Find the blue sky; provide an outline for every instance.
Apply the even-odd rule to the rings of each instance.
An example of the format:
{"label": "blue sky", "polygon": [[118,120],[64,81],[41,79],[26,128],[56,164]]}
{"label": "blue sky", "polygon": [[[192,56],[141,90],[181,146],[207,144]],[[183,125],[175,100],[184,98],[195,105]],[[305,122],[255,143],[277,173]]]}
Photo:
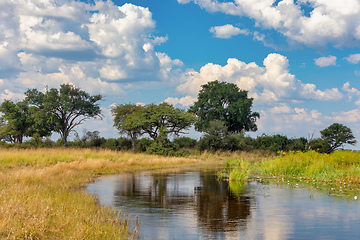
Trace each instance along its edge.
{"label": "blue sky", "polygon": [[[0,102],[7,98],[16,101],[23,99],[23,94],[29,87],[43,90],[46,86],[58,88],[61,84],[70,82],[93,94],[102,93],[106,99],[101,104],[105,120],[90,120],[76,131],[81,132],[83,127],[91,131],[99,130],[103,137],[119,137],[112,125],[111,104],[132,103],[147,104],[165,101],[182,108],[188,108],[195,100],[201,85],[214,80],[230,82],[249,92],[249,96],[254,98],[253,110],[260,112],[261,118],[258,122],[259,131],[250,136],[278,133],[293,137],[307,137],[313,133],[318,137],[320,131],[336,121],[351,128],[359,140],[360,134],[359,124],[360,118],[360,0],[284,0],[280,1],[262,0],[167,0],[101,1],[45,0],[41,1],[31,0],[6,1],[0,3]],[[201,134],[191,131],[190,137],[198,138]]]}

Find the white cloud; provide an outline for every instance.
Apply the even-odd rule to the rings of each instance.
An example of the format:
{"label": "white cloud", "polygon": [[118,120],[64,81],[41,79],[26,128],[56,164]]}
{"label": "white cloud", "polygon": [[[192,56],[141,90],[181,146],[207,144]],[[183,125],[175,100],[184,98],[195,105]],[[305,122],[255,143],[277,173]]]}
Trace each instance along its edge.
{"label": "white cloud", "polygon": [[249,31],[247,30],[243,30],[234,26],[230,24],[227,24],[227,25],[211,27],[210,30],[211,34],[212,32],[216,38],[230,39],[233,35],[234,36],[241,34],[248,35],[249,33]]}
{"label": "white cloud", "polygon": [[177,90],[182,93],[195,97],[201,88],[202,85],[215,80],[230,82],[235,83],[242,89],[249,91],[249,96],[259,101],[268,103],[288,99],[298,100],[311,99],[326,101],[331,100],[337,100],[342,99],[343,95],[337,88],[321,90],[317,89],[314,84],[304,84],[289,72],[289,63],[287,58],[279,54],[272,54],[268,55],[264,60],[264,67],[260,67],[255,63],[245,63],[233,58],[228,59],[226,66],[209,63],[202,67],[199,72],[191,70],[184,74],[184,81],[178,86]]}
{"label": "white cloud", "polygon": [[359,109],[355,109],[346,112],[334,113],[335,116],[331,117],[331,119],[337,122],[348,123],[358,123],[360,120],[360,111]]}
{"label": "white cloud", "polygon": [[352,54],[347,57],[344,58],[350,63],[354,64],[358,64],[360,61],[360,54]]}
{"label": "white cloud", "polygon": [[359,90],[354,88],[350,88],[350,83],[348,82],[346,82],[343,86],[342,90],[348,93],[347,97],[350,102],[354,96],[358,98],[357,99],[355,102],[356,105],[360,105],[360,92]]}
{"label": "white cloud", "polygon": [[189,96],[185,96],[187,97],[179,98],[181,99],[177,98],[170,97],[163,101],[166,102],[175,106],[175,105],[180,104],[183,106],[187,107],[191,105],[196,101],[197,101],[197,98],[195,97]]}
{"label": "white cloud", "polygon": [[[274,4],[275,1],[261,0],[237,0],[224,2],[220,2],[216,0],[193,0],[193,2],[210,12],[222,12],[231,15],[248,17],[253,19],[257,22],[255,26],[267,29],[274,29],[286,37],[293,41],[299,42],[311,47],[324,47],[328,44],[332,44],[337,47],[348,46],[359,46],[360,34],[360,2],[357,0],[331,1],[321,0],[304,0],[300,1],[286,0],[278,1]],[[304,13],[302,7],[311,8],[310,13]],[[182,3],[187,3],[191,1],[177,0]]]}
{"label": "white cloud", "polygon": [[336,60],[338,59],[334,56],[329,56],[327,57],[322,57],[315,59],[314,60],[316,65],[320,67],[335,66],[336,64]]}
{"label": "white cloud", "polygon": [[291,113],[292,111],[292,109],[286,104],[283,103],[279,105],[279,106],[271,108],[270,111],[272,113]]}
{"label": "white cloud", "polygon": [[71,82],[89,91],[105,93],[109,95],[126,95],[120,84],[127,84],[132,81],[157,81],[168,85],[168,78],[174,79],[183,63],[177,59],[172,59],[164,53],[155,52],[154,47],[167,41],[167,36],[153,36],[155,22],[149,9],[131,4],[125,4],[119,7],[111,1],[96,1],[94,5],[73,0],[63,1],[43,0],[39,2],[35,0],[20,0],[18,1],[0,1],[0,58],[0,78],[9,83],[12,87],[0,88],[0,95],[10,97],[10,93],[21,94],[28,88],[43,88],[46,84],[50,87],[58,87],[60,83]]}
{"label": "white cloud", "polygon": [[259,132],[270,134],[275,133],[285,133],[286,131],[288,137],[294,136],[298,137],[302,136],[306,136],[307,133],[313,132],[314,127],[321,128],[326,125],[328,120],[318,111],[305,108],[292,108],[288,105],[284,103],[281,103],[276,107],[260,111],[261,118],[259,119],[257,124],[259,128]]}

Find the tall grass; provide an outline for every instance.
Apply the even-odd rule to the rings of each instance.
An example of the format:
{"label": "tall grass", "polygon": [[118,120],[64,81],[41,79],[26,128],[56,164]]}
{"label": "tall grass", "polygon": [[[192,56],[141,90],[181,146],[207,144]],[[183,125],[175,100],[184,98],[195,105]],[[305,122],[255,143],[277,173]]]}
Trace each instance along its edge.
{"label": "tall grass", "polygon": [[255,175],[270,176],[291,177],[308,179],[312,179],[319,182],[345,182],[360,183],[360,152],[344,151],[336,151],[331,154],[323,154],[312,151],[308,152],[295,152],[283,153],[278,156],[271,157],[257,161],[248,161],[245,159],[235,160],[228,162],[229,179],[242,181],[246,179],[246,176]]}
{"label": "tall grass", "polygon": [[348,151],[336,151],[331,154],[323,154],[312,151],[303,153],[301,152],[292,152],[278,156],[268,161],[264,161],[254,166],[256,168],[264,175],[288,176],[295,177],[310,178],[319,181],[326,182],[330,181],[337,182],[347,182],[360,183],[360,153]]}
{"label": "tall grass", "polygon": [[75,149],[0,149],[0,239],[116,239],[130,239],[133,233],[129,232],[129,222],[125,216],[121,216],[111,208],[99,205],[94,197],[84,192],[82,187],[101,174],[111,174],[126,171],[171,167],[186,165],[218,163],[219,157],[213,156],[208,158],[200,156],[186,158],[164,157],[142,154],[135,154],[128,152],[120,152],[105,150]]}

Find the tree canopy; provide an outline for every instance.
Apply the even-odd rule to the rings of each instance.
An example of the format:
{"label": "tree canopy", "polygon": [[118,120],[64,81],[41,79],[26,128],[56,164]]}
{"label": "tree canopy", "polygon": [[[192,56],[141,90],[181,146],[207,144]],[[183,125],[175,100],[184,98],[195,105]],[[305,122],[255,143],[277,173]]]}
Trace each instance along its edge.
{"label": "tree canopy", "polygon": [[9,100],[5,100],[0,106],[0,111],[2,112],[2,116],[0,118],[1,125],[0,126],[0,138],[9,141],[13,143],[22,143],[24,137],[28,137],[32,136],[36,134],[41,137],[45,136],[49,136],[51,133],[51,127],[48,123],[45,115],[39,111],[36,107],[30,106],[24,101],[19,102],[15,103]]}
{"label": "tree canopy", "polygon": [[257,131],[257,126],[255,123],[260,116],[258,112],[251,112],[253,98],[248,98],[248,92],[244,90],[240,90],[235,84],[217,81],[213,81],[203,85],[198,95],[198,99],[190,109],[189,111],[194,113],[197,115],[198,119],[195,125],[195,129],[199,131],[204,131],[210,126],[210,122],[214,120],[218,120],[222,121],[229,131],[233,133],[239,133],[243,130],[248,131]]}
{"label": "tree canopy", "polygon": [[68,137],[71,131],[76,127],[82,124],[86,120],[92,118],[102,118],[100,107],[96,102],[102,99],[102,95],[91,95],[71,84],[62,84],[59,90],[55,88],[45,91],[44,93],[40,92],[36,89],[30,89],[25,94],[26,96],[25,101],[35,106],[40,110],[49,115],[49,118],[55,132],[59,133],[63,142],[63,146],[66,146]]}
{"label": "tree canopy", "polygon": [[138,105],[129,103],[130,104],[124,104],[116,105],[112,110],[113,119],[114,123],[114,127],[115,127],[119,130],[120,134],[125,134],[129,136],[132,142],[132,147],[134,151],[135,146],[135,142],[137,138],[143,134],[144,132],[142,129],[142,124],[140,123],[141,119],[139,118],[140,116],[140,111],[141,111],[143,107]]}
{"label": "tree canopy", "polygon": [[350,128],[342,124],[336,123],[334,123],[327,128],[321,131],[320,130],[321,136],[321,137],[329,146],[327,150],[325,152],[330,153],[346,144],[354,145],[356,142],[355,138]]}
{"label": "tree canopy", "polygon": [[150,104],[145,106],[137,106],[132,104],[118,105],[113,109],[114,125],[120,132],[124,132],[130,136],[135,136],[137,137],[144,134],[148,134],[153,140],[158,141],[160,137],[166,138],[170,134],[178,135],[187,131],[194,122],[196,118],[194,114],[185,111],[181,109],[175,108],[170,104],[163,102],[158,105],[154,104]]}

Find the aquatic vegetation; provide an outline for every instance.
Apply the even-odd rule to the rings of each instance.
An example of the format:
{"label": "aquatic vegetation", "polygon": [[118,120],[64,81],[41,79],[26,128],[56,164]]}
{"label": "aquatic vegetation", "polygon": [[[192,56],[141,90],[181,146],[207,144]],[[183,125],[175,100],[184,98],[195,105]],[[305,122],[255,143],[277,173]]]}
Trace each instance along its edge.
{"label": "aquatic vegetation", "polygon": [[360,177],[360,153],[349,151],[336,151],[330,154],[323,154],[312,151],[307,152],[297,152],[281,153],[277,156],[271,157],[257,161],[247,161],[243,159],[236,159],[228,162],[226,170],[219,174],[219,177],[227,178],[231,181],[243,181],[260,176],[264,178],[272,179],[276,183],[286,183],[291,184],[297,187],[300,183],[316,189],[328,189],[328,194],[339,194],[347,192],[359,191]]}
{"label": "aquatic vegetation", "polygon": [[307,178],[325,182],[331,181],[336,182],[346,181],[347,182],[360,183],[360,153],[348,151],[336,151],[330,154],[323,154],[312,151],[307,152],[295,152],[285,153],[268,160],[257,163],[253,167],[258,170],[260,174],[264,175],[287,176],[293,176],[299,178]]}

